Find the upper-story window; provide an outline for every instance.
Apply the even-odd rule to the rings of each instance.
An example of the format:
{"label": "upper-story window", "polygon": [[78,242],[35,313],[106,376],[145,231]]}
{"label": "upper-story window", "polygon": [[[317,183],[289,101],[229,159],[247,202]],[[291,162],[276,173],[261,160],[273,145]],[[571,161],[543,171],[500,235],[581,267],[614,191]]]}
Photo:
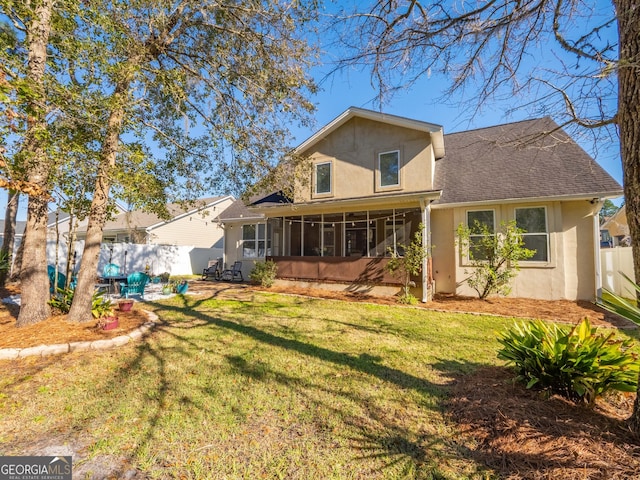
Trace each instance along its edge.
{"label": "upper-story window", "polygon": [[515,212],[516,226],[524,231],[523,235],[524,245],[527,249],[535,250],[534,256],[526,260],[529,261],[549,262],[549,237],[547,225],[546,211],[546,207],[534,207],[532,208],[516,208]]}
{"label": "upper-story window", "polygon": [[380,153],[378,158],[379,180],[379,187],[392,187],[400,185],[400,152],[397,150],[393,151]]}
{"label": "upper-story window", "polygon": [[332,162],[324,162],[315,164],[315,194],[329,194],[333,192],[331,187],[332,181],[331,177],[332,173]]}

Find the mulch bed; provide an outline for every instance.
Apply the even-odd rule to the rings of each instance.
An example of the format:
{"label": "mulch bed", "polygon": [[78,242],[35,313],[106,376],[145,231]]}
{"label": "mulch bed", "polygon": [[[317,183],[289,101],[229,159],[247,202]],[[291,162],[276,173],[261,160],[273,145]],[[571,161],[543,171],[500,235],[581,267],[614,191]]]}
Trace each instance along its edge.
{"label": "mulch bed", "polygon": [[521,385],[512,383],[512,373],[504,367],[484,367],[473,373],[456,380],[448,403],[445,407],[446,416],[457,425],[462,434],[460,444],[473,458],[498,472],[502,479],[640,479],[640,442],[628,429],[625,419],[629,417],[635,395],[616,393],[598,401],[593,410],[555,396],[547,399],[541,393],[527,390]]}

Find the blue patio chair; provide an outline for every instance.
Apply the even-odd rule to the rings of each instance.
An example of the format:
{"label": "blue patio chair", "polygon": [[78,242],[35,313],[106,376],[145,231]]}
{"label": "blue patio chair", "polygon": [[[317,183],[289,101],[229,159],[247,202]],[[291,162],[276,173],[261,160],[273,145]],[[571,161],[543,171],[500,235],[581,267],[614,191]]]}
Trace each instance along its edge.
{"label": "blue patio chair", "polygon": [[119,275],[119,272],[120,268],[118,265],[111,263],[104,265],[103,272],[103,277],[115,276]]}
{"label": "blue patio chair", "polygon": [[55,267],[51,265],[48,265],[47,268],[49,280],[50,288],[50,292],[51,294],[55,293],[57,289],[64,289],[66,282],[66,276],[60,272],[58,272],[57,281],[56,283],[54,279],[55,275]]}
{"label": "blue patio chair", "polygon": [[124,283],[120,283],[120,295],[126,298],[129,298],[129,295],[139,295],[143,300],[144,296],[144,291],[146,286],[150,279],[149,276],[142,272],[135,272],[128,275],[126,284]]}

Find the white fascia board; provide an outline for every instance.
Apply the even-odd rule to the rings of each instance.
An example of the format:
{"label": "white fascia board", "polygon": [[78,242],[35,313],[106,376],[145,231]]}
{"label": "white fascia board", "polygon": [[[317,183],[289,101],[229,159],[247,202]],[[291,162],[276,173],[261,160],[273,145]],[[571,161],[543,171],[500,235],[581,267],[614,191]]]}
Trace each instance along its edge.
{"label": "white fascia board", "polygon": [[534,203],[560,201],[575,201],[584,200],[589,201],[595,199],[600,200],[618,198],[622,195],[620,190],[615,192],[603,192],[592,194],[578,194],[537,197],[515,198],[487,200],[467,202],[440,204],[432,204],[431,209],[437,209],[454,208],[463,207],[489,205],[501,204]]}

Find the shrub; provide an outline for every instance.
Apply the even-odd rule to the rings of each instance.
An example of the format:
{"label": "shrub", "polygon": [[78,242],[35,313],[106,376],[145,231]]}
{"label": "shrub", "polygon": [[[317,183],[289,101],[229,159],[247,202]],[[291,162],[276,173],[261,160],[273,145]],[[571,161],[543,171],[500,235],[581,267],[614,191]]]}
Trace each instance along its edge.
{"label": "shrub", "polygon": [[499,231],[495,233],[486,225],[476,221],[472,228],[461,224],[457,228],[458,242],[459,246],[468,257],[468,261],[473,270],[469,271],[465,270],[465,274],[469,275],[465,282],[476,291],[481,299],[485,299],[492,293],[507,295],[511,292],[511,281],[516,275],[519,270],[519,261],[529,259],[535,254],[535,250],[526,249],[522,235],[525,231],[517,227],[516,221],[502,222]]}
{"label": "shrub", "polygon": [[514,365],[517,373],[516,379],[525,383],[527,388],[534,388],[555,393],[576,402],[582,402],[592,405],[597,397],[610,390],[616,390],[632,392],[636,390],[638,374],[637,356],[629,350],[632,344],[630,340],[613,340],[614,332],[607,335],[597,333],[597,328],[592,328],[587,318],[568,331],[559,327],[539,321],[517,324],[498,338],[503,347],[498,351],[498,357]]}
{"label": "shrub", "polygon": [[3,272],[5,273],[9,271],[11,264],[11,256],[8,252],[2,251],[0,251],[0,273]]}
{"label": "shrub", "polygon": [[113,303],[109,299],[105,299],[102,293],[95,291],[92,297],[92,305],[91,312],[93,317],[97,319],[101,319],[105,317],[113,316]]}
{"label": "shrub", "polygon": [[603,288],[605,295],[597,300],[597,304],[607,310],[630,320],[637,324],[640,324],[640,308],[638,305],[637,297],[640,293],[640,286],[625,274],[621,272],[620,273],[624,278],[632,287],[636,298],[632,300],[623,297]]}
{"label": "shrub", "polygon": [[57,292],[48,302],[49,305],[63,314],[67,314],[69,311],[73,300],[74,294],[74,290],[69,288],[65,289],[57,288]]}
{"label": "shrub", "polygon": [[275,262],[271,260],[263,262],[256,262],[254,266],[249,275],[250,280],[254,283],[262,286],[267,288],[272,286],[275,280],[277,272],[277,266]]}
{"label": "shrub", "polygon": [[411,275],[419,275],[422,270],[423,261],[429,256],[429,251],[423,244],[422,232],[424,228],[424,224],[420,223],[410,244],[406,245],[397,243],[403,255],[389,246],[388,251],[391,257],[385,268],[391,274],[400,279],[403,285],[402,292],[399,298],[399,302],[412,305],[417,303],[416,297],[412,294],[410,289],[416,285],[411,279]]}

